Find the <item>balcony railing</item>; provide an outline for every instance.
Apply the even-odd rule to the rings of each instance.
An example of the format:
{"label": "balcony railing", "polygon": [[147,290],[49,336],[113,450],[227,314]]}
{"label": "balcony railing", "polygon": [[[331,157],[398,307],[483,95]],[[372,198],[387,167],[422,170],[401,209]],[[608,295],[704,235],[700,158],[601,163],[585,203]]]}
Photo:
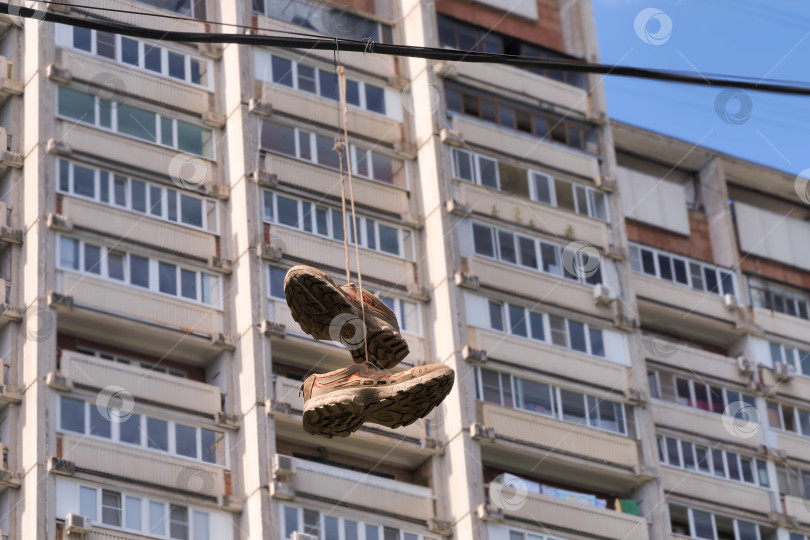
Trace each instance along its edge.
{"label": "balcony railing", "polygon": [[61,371],[67,377],[77,383],[97,388],[102,388],[112,385],[120,386],[130,392],[135,399],[162,403],[178,408],[198,411],[212,415],[221,411],[221,393],[219,387],[143,368],[127,365],[71,351],[64,351],[61,358]]}
{"label": "balcony railing", "polygon": [[434,517],[433,491],[429,488],[300,459],[287,456],[279,456],[285,460],[291,460],[295,472],[290,475],[284,471],[274,470],[275,477],[284,479],[274,484],[273,488],[275,497],[315,496],[321,500],[336,501],[350,506],[372,509],[376,513],[394,515],[426,521]]}

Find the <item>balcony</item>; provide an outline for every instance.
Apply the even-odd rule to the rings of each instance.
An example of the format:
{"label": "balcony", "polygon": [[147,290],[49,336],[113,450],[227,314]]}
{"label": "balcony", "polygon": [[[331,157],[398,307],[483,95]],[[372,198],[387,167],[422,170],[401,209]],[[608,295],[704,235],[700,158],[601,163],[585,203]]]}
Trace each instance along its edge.
{"label": "balcony", "polygon": [[642,320],[657,321],[672,321],[695,338],[723,345],[730,345],[736,338],[738,334],[737,328],[741,321],[735,309],[726,308],[723,296],[696,290],[684,286],[633,272],[632,283],[639,300],[639,309]]}
{"label": "balcony", "polygon": [[543,472],[549,479],[564,482],[582,478],[583,471],[587,470],[588,482],[593,488],[629,489],[641,481],[639,477],[639,455],[637,442],[630,438],[532,413],[477,400],[476,405],[477,422],[486,428],[494,429],[494,440],[482,439],[482,455],[485,460],[497,465],[511,468],[522,467],[528,470],[537,470],[539,460],[543,465]]}
{"label": "balcony", "polygon": [[0,443],[0,456],[2,456],[2,462],[0,462],[0,491],[9,488],[16,488],[20,487],[20,475],[13,472],[9,462],[10,454],[10,448]]}
{"label": "balcony", "polygon": [[21,154],[12,150],[14,146],[12,143],[12,135],[6,128],[0,127],[0,174],[3,174],[12,168],[20,169],[23,165],[23,158]]}
{"label": "balcony", "polygon": [[179,174],[188,174],[185,169],[193,167],[193,178],[203,178],[212,183],[218,177],[215,163],[205,158],[185,154],[179,151],[148,143],[69,121],[58,121],[54,136],[56,140],[61,142],[66,149],[65,153],[69,154],[73,151],[93,156],[115,156],[116,162],[138,171],[148,170],[164,177],[168,171],[179,171]]}
{"label": "balcony", "polygon": [[808,321],[797,317],[773,311],[765,308],[757,307],[750,307],[753,314],[753,322],[763,328],[767,333],[799,341],[807,341],[808,329]]}
{"label": "balcony", "polygon": [[521,160],[528,159],[547,166],[565,171],[593,181],[599,174],[599,167],[597,158],[584,152],[575,150],[564,145],[554,143],[523,133],[459,114],[453,114],[450,121],[450,129],[458,133],[465,143],[482,148],[486,148]]}
{"label": "balcony", "polygon": [[71,351],[64,351],[60,361],[62,374],[75,383],[99,389],[112,385],[116,385],[125,388],[136,400],[163,404],[180,409],[191,410],[211,415],[221,412],[221,393],[219,387],[133,366],[123,364]]}
{"label": "balcony", "polygon": [[768,514],[770,510],[779,511],[774,505],[771,491],[766,488],[762,488],[722,479],[692,471],[677,469],[672,467],[662,466],[660,470],[665,496],[673,494],[696,500],[722,501],[723,505],[752,512],[756,514]]}
{"label": "balcony", "polygon": [[[343,52],[341,54],[341,62],[348,70],[363,73],[367,73],[385,79],[396,76],[398,72],[396,58],[392,56],[376,54],[369,55],[362,53]],[[257,20],[257,26],[271,33],[276,32],[282,34],[291,32],[294,34],[304,32],[311,34],[318,34],[313,30],[264,15],[253,13]],[[307,56],[318,59],[331,65],[334,61],[333,52],[326,50],[317,50],[311,49],[306,51]],[[334,116],[334,108],[331,115]]]}
{"label": "balcony", "polygon": [[462,180],[456,180],[457,199],[470,207],[471,211],[489,215],[495,212],[503,219],[516,221],[515,216],[519,212],[521,222],[526,223],[533,221],[538,230],[549,232],[562,238],[567,236],[567,230],[572,229],[575,238],[601,248],[607,247],[606,239],[607,227],[605,223],[577,214],[532,201],[526,198],[487,188]]}
{"label": "balcony", "polygon": [[[408,426],[394,429],[375,424],[366,424],[348,440],[335,438],[325,443],[337,452],[346,453],[357,453],[358,444],[362,444],[362,454],[368,458],[373,456],[407,468],[414,468],[421,464],[430,456],[436,453],[436,442],[427,437],[426,422],[420,419]],[[300,381],[274,375],[274,396],[269,408],[276,420],[276,433],[284,438],[295,440],[305,444],[311,442],[312,437],[304,432],[301,426],[301,416],[304,404],[303,398],[299,396]]]}
{"label": "balcony", "polygon": [[[315,119],[336,129],[343,127],[338,124],[337,106],[335,101],[293,89],[277,84],[265,83],[258,81],[256,85],[257,94],[255,99],[272,104],[273,110],[297,117],[303,117],[308,120]],[[376,142],[380,142],[392,145],[403,140],[404,133],[402,124],[391,118],[356,108],[351,108],[348,119],[348,129],[350,133],[355,133]]]}
{"label": "balcony", "polygon": [[[141,25],[144,19],[153,20],[150,28],[170,31],[202,33],[206,32],[206,26],[204,22],[189,18],[170,19],[159,17],[145,17],[141,15],[111,11],[108,17],[111,21],[125,23],[129,25]],[[177,15],[176,13],[155,8],[140,2],[136,2],[125,0],[89,0],[85,2],[83,0],[81,5],[110,9],[157,15]]]}
{"label": "balcony", "polygon": [[273,472],[275,480],[271,486],[271,494],[276,498],[296,500],[310,498],[364,509],[375,514],[386,514],[426,522],[434,517],[433,493],[431,489],[398,481],[313,462],[288,456],[279,456],[282,460],[291,462],[293,471],[274,468]]}
{"label": "balcony", "polygon": [[13,297],[12,283],[4,279],[0,279],[0,303],[0,328],[11,322],[18,322],[22,319],[23,313],[23,309],[15,304]]}
{"label": "balcony", "polygon": [[[506,291],[524,297],[528,295],[535,299],[542,299],[543,303],[566,307],[574,305],[581,311],[597,317],[613,319],[613,313],[610,307],[598,306],[594,300],[592,286],[579,283],[564,279],[560,276],[556,276],[545,274],[474,255],[467,255],[468,267],[468,273],[478,277],[480,285],[486,285],[495,290]],[[510,279],[503,279],[507,274]]]}
{"label": "balcony", "polygon": [[625,393],[629,392],[631,385],[628,368],[605,359],[601,359],[533,341],[481,328],[468,327],[468,343],[471,348],[486,351],[488,358],[499,360],[528,369],[536,370],[541,364],[543,370],[561,377],[603,387],[607,387]]}
{"label": "balcony", "polygon": [[[273,227],[271,231],[272,235],[279,238],[285,247],[284,254],[298,261],[306,261],[322,268],[343,269],[345,264],[345,256],[343,243],[314,235],[282,227]],[[360,262],[363,275],[384,283],[407,286],[416,282],[415,271],[415,263],[401,258],[361,248],[360,253]]]}
{"label": "balcony", "polygon": [[0,104],[4,103],[9,98],[12,96],[21,95],[23,92],[23,83],[19,80],[15,80],[14,75],[14,63],[3,56],[0,56]]}
{"label": "balcony", "polygon": [[[317,165],[271,153],[264,153],[264,170],[275,175],[280,183],[292,185],[314,191],[324,195],[339,198],[340,194],[339,172]],[[395,180],[395,185],[354,177],[353,184],[354,196],[356,204],[396,214],[403,214],[410,211],[409,194],[407,190],[407,183],[403,171]]]}
{"label": "balcony", "polygon": [[810,460],[810,453],[808,449],[810,446],[810,438],[793,433],[776,429],[772,429],[776,442],[775,447],[780,450],[786,452],[788,456],[798,458],[806,461]]}
{"label": "balcony", "polygon": [[740,373],[736,359],[692,347],[683,342],[671,341],[665,341],[661,338],[649,335],[642,335],[643,353],[645,357],[692,373],[700,373],[721,379],[737,382],[744,385],[749,382],[749,378]]}
{"label": "balcony", "polygon": [[[210,110],[209,99],[210,94],[207,90],[178,82],[152,74],[148,71],[133,69],[127,66],[104,60],[78,52],[56,48],[54,71],[66,72],[79,79],[88,81],[118,79],[127,93],[138,96],[144,99],[201,115]],[[101,79],[102,75],[107,77]]]}
{"label": "balcony", "polygon": [[810,525],[810,501],[798,497],[790,496],[785,496],[783,499],[784,513],[795,518],[800,522],[804,524]]}
{"label": "balcony", "polygon": [[153,219],[131,212],[120,210],[110,206],[92,202],[69,196],[63,197],[62,214],[69,218],[74,226],[95,231],[101,231],[117,238],[125,238],[129,241],[150,245],[173,252],[186,254],[205,260],[216,252],[216,239],[214,234],[164,221]]}
{"label": "balcony", "polygon": [[57,287],[50,300],[52,306],[59,311],[58,323],[61,330],[92,339],[108,340],[114,335],[118,346],[140,350],[162,356],[168,350],[172,350],[175,359],[195,365],[204,365],[228,346],[227,339],[223,341],[225,321],[223,312],[213,308],[150,292],[100,279],[90,278],[75,273],[59,271],[57,275]]}
{"label": "balcony", "polygon": [[[120,444],[114,444],[84,436],[68,434],[61,434],[63,459],[74,464],[77,472],[125,478],[174,490],[180,490],[205,497],[216,497],[226,495],[225,469],[220,466],[169,456],[162,452],[144,450]],[[218,456],[223,462],[225,456]]]}
{"label": "balcony", "polygon": [[656,399],[651,399],[647,407],[651,411],[653,420],[656,426],[670,428],[685,433],[692,433],[711,440],[721,441],[756,449],[758,442],[757,437],[744,439],[734,434],[732,430],[727,430],[723,423],[723,415]]}
{"label": "balcony", "polygon": [[482,84],[495,93],[517,93],[535,99],[540,99],[558,106],[564,111],[587,115],[589,111],[589,98],[586,90],[536,74],[530,71],[509,66],[483,63],[479,64],[460,62],[449,63],[444,61],[439,64],[440,73],[447,72],[447,76],[469,81],[475,81],[478,87]]}
{"label": "balcony", "polygon": [[580,532],[595,538],[622,540],[649,540],[648,524],[644,518],[556,498],[534,493],[527,493],[525,502],[517,510],[506,512],[506,519],[512,517],[526,522],[561,530]]}

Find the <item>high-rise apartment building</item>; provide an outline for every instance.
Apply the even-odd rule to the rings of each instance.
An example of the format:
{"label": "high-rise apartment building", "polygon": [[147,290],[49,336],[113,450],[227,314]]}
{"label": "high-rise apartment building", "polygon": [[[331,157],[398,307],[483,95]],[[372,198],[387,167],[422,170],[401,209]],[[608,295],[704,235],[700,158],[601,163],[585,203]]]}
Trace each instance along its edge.
{"label": "high-rise apartment building", "polygon": [[[381,540],[662,540],[666,539],[807,540],[810,530],[810,262],[805,247],[810,209],[806,188],[786,174],[609,119],[599,76],[353,53],[154,41],[4,16],[0,49],[0,353],[4,366],[0,398],[0,527],[2,539]],[[257,27],[261,35],[320,34],[390,43],[596,61],[595,27],[589,0],[462,0],[320,3],[310,0],[86,0],[48,8],[72,16],[189,32],[251,32],[230,25]],[[344,277],[343,217],[336,138],[342,130],[336,67],[345,66],[350,158],[357,218],[347,228],[358,236],[360,261],[350,252],[352,270],[395,311],[411,352],[405,363],[443,362],[456,370],[456,386],[440,408],[408,427],[392,430],[368,424],[348,439],[315,438],[302,431],[299,386],[307,373],[331,371],[352,362],[343,346],[309,339],[292,319],[282,291],[286,268],[303,262]]]}

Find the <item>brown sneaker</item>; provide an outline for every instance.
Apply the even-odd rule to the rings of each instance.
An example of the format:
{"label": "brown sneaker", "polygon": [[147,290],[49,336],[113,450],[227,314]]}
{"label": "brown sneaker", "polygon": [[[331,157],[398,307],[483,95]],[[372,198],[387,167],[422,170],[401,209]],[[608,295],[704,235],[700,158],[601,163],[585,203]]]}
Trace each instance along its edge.
{"label": "brown sneaker", "polygon": [[305,401],[303,417],[303,429],[313,435],[346,437],[359,429],[364,422],[374,423],[393,428],[409,425],[430,413],[450,392],[454,383],[454,371],[443,364],[432,364],[415,367],[403,372],[393,373],[381,370],[369,363],[363,363],[320,375],[313,374],[306,379],[301,387]]}
{"label": "brown sneaker", "polygon": [[[318,340],[331,340],[340,342],[349,349],[355,362],[371,361],[380,368],[386,369],[394,366],[407,356],[409,351],[407,343],[401,335],[395,314],[376,296],[364,290],[360,293],[360,286],[349,284],[340,287],[324,272],[308,266],[300,265],[290,269],[285,278],[284,287],[285,297],[294,319],[304,331]],[[364,305],[367,332],[363,332],[361,301]],[[368,359],[364,341],[363,336],[367,335]]]}

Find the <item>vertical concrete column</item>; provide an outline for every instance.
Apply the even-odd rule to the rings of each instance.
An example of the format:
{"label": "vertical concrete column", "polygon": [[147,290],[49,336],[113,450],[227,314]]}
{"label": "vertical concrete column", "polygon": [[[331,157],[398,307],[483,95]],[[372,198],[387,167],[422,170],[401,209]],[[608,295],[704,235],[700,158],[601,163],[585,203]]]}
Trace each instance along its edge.
{"label": "vertical concrete column", "polygon": [[722,159],[715,157],[699,171],[700,194],[708,221],[708,227],[715,264],[734,268],[739,262],[739,253],[733,219],[729,205],[728,187],[726,181]]}
{"label": "vertical concrete column", "polygon": [[47,459],[56,455],[56,395],[46,387],[44,374],[56,368],[56,320],[54,312],[48,306],[48,293],[55,289],[54,235],[48,233],[46,214],[55,207],[55,183],[51,158],[47,152],[47,133],[54,133],[53,86],[47,79],[44,68],[53,60],[52,25],[24,18],[23,29],[9,29],[22,35],[15,45],[22,48],[17,57],[23,59],[20,71],[25,88],[21,100],[22,120],[14,136],[25,161],[19,180],[24,187],[18,200],[20,224],[24,231],[24,239],[12,272],[17,276],[13,284],[18,304],[24,308],[22,323],[10,323],[18,334],[16,350],[12,350],[13,361],[18,365],[18,383],[23,390],[22,401],[18,408],[17,434],[11,434],[14,439],[22,432],[23,437],[10,443],[12,450],[18,454],[13,461],[21,475],[21,487],[12,500],[12,513],[21,517],[18,531],[10,531],[14,537],[51,539],[55,537],[55,478],[47,472]]}
{"label": "vertical concrete column", "polygon": [[[239,429],[233,436],[231,445],[234,495],[242,505],[242,513],[236,518],[234,538],[278,538],[268,486],[272,472],[270,468],[271,458],[275,450],[275,435],[264,405],[272,393],[271,353],[269,339],[262,334],[260,324],[266,317],[264,267],[255,248],[262,231],[260,198],[257,184],[248,176],[256,167],[258,152],[258,119],[249,113],[247,105],[252,94],[253,52],[250,46],[229,44],[223,47],[222,59],[219,63],[218,99],[226,118],[226,125],[224,177],[220,180],[229,188],[229,199],[224,206],[222,243],[223,251],[233,258],[233,270],[230,289],[226,291],[226,309],[230,310],[236,349],[233,354],[232,373],[233,387],[230,391],[233,411],[239,418]],[[219,20],[225,23],[249,24],[249,3],[234,0],[219,3]]]}
{"label": "vertical concrete column", "polygon": [[[456,371],[455,387],[441,408],[437,434],[444,446],[444,455],[437,457],[439,473],[437,492],[444,494],[437,502],[437,517],[452,523],[455,538],[474,539],[487,537],[480,529],[476,511],[484,501],[480,447],[469,435],[469,426],[475,422],[475,395],[473,367],[462,359],[460,353],[465,342],[463,297],[454,280],[455,271],[460,268],[460,258],[453,217],[444,209],[450,190],[447,170],[450,161],[444,157],[440,132],[444,123],[443,86],[435,74],[432,62],[419,59],[402,59],[411,81],[404,98],[411,104],[411,120],[417,151],[416,178],[411,179],[414,192],[418,192],[417,213],[424,217],[424,226],[422,230],[420,266],[431,297],[427,320],[434,322],[425,331],[432,353],[432,361],[445,363]],[[401,28],[404,44],[416,46],[438,46],[434,3],[405,0],[402,4]]]}

